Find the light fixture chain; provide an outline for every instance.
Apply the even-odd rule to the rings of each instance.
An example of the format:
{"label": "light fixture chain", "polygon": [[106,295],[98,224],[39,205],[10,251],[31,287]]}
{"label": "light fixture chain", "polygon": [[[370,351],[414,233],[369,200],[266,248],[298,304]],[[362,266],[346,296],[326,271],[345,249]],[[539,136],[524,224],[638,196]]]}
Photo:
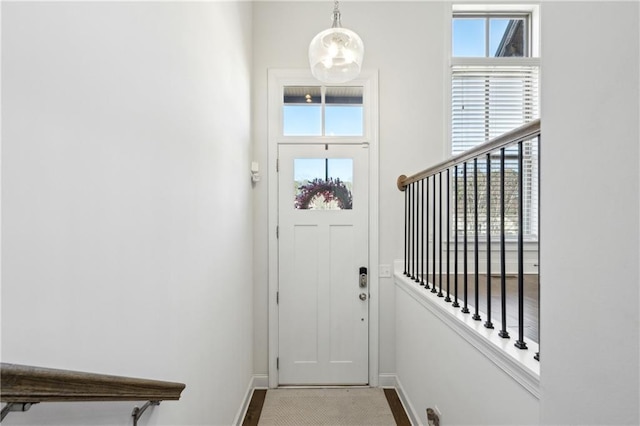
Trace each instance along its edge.
{"label": "light fixture chain", "polygon": [[334,6],[332,22],[332,28],[340,28],[341,26],[341,14],[339,8],[339,2],[340,1],[336,0],[334,2]]}

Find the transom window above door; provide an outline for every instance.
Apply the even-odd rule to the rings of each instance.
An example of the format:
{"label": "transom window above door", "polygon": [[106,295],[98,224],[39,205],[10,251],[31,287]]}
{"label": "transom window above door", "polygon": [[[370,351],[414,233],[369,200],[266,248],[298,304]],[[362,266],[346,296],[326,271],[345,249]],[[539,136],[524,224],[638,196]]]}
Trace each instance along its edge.
{"label": "transom window above door", "polygon": [[364,132],[363,113],[363,86],[340,86],[336,87],[314,86],[285,86],[283,92],[282,127],[284,136],[341,136],[363,136]]}

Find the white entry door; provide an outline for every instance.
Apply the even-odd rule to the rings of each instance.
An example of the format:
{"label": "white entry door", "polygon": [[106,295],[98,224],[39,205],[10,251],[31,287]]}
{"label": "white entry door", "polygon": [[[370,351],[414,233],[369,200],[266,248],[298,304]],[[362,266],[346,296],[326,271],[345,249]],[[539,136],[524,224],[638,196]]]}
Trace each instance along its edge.
{"label": "white entry door", "polygon": [[279,329],[279,385],[351,385],[368,383],[369,287],[365,275],[368,268],[368,243],[369,191],[368,160],[369,150],[367,144],[347,145],[282,145],[278,146],[279,156],[278,212],[279,230],[278,246],[279,252],[278,315]]}

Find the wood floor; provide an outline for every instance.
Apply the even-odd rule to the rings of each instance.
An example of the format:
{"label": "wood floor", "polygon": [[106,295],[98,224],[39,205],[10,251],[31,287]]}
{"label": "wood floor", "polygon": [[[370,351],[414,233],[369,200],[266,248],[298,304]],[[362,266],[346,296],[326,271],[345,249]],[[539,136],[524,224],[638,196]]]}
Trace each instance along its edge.
{"label": "wood floor", "polygon": [[[539,305],[539,274],[525,274],[524,278],[523,319],[525,337],[539,343],[538,325]],[[506,318],[507,330],[512,338],[517,338],[518,334],[518,280],[516,275],[506,277]],[[500,330],[502,318],[501,297],[501,281],[500,276],[491,276],[491,321],[496,329]],[[481,313],[482,324],[487,321],[486,315],[482,314],[487,312],[487,274],[478,274],[478,309]],[[467,281],[467,303],[472,316],[475,311],[475,275],[469,274]],[[464,275],[458,275],[458,297],[461,308],[464,304]],[[454,275],[450,275],[449,287],[452,300],[454,293]],[[447,276],[442,275],[442,292],[446,297]],[[440,288],[440,275],[435,275],[438,291]],[[429,282],[434,280],[432,275],[429,275]]]}
{"label": "wood floor", "polygon": [[411,426],[411,423],[401,402],[396,390],[392,388],[385,388],[384,391],[387,401],[390,407],[397,425],[400,426]]}
{"label": "wood floor", "polygon": [[[268,390],[262,389],[255,389],[242,424],[244,426],[258,426],[260,418],[264,405],[265,400]],[[385,388],[384,393],[395,422],[399,426],[411,426],[411,423],[406,413],[398,395],[395,389]]]}
{"label": "wood floor", "polygon": [[252,396],[249,406],[245,415],[242,425],[245,426],[257,426],[264,403],[266,397],[267,389],[255,389]]}

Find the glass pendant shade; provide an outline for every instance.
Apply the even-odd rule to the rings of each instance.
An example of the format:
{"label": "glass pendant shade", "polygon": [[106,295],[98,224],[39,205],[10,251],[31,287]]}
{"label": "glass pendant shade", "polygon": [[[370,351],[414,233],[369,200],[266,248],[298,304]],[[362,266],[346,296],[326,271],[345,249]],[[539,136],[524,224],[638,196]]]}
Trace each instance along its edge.
{"label": "glass pendant shade", "polygon": [[351,80],[358,76],[361,69],[364,53],[364,46],[361,38],[354,32],[340,26],[340,14],[336,4],[332,27],[317,34],[310,43],[309,50],[309,59],[311,71],[314,77],[325,83],[343,83]]}

